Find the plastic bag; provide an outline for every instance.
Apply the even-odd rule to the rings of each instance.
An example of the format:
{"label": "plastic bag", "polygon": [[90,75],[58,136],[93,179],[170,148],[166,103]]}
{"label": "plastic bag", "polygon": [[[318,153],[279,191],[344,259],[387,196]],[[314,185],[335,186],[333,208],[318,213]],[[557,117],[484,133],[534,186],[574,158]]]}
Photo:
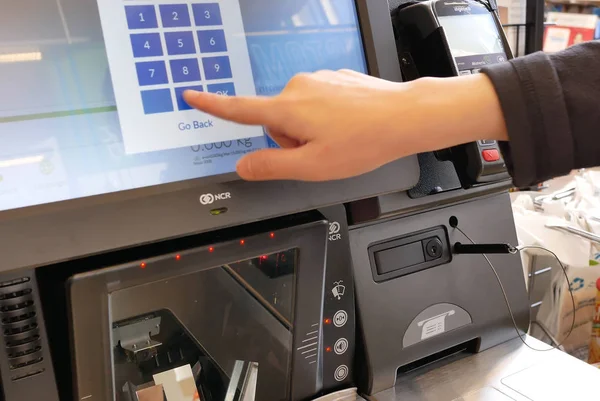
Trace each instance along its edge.
{"label": "plastic bag", "polygon": [[[538,195],[521,194],[513,201],[513,211],[520,245],[539,246],[550,250],[556,254],[567,270],[568,283],[557,262],[553,267],[551,284],[545,293],[535,319],[556,341],[561,342],[564,350],[583,359],[587,359],[592,329],[592,320],[594,315],[596,296],[596,282],[600,275],[600,244],[580,236],[546,227],[549,225],[559,225],[573,227],[595,234],[600,234],[600,172],[587,171],[577,175],[561,190],[556,192],[561,196],[549,196],[542,200],[539,208],[532,198]],[[545,252],[538,250],[526,250],[523,255],[524,273],[528,275],[533,258]],[[571,335],[565,340],[573,324],[573,301],[569,292],[569,287],[572,291],[575,302],[575,323]]]}

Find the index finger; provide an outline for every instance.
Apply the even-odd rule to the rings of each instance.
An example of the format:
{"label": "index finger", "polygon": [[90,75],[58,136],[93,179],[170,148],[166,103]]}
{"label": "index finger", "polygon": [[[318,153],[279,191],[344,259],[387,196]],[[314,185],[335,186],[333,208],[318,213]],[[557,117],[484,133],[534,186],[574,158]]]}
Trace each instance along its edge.
{"label": "index finger", "polygon": [[227,96],[210,93],[186,90],[183,95],[185,100],[190,106],[219,118],[247,125],[269,125],[274,123],[278,114],[275,108],[275,99],[267,97],[249,97]]}

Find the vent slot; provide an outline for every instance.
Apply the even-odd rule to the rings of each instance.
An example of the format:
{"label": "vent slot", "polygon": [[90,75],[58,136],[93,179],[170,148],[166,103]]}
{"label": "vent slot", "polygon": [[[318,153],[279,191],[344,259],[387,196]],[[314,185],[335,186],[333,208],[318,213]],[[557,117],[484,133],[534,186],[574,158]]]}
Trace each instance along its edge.
{"label": "vent slot", "polygon": [[30,331],[37,329],[38,326],[36,322],[32,322],[32,323],[24,325],[24,326],[17,327],[4,329],[4,335],[7,336],[24,333]]}
{"label": "vent slot", "polygon": [[30,282],[30,278],[28,277],[23,277],[25,278],[21,278],[9,281],[1,282],[0,285],[0,289],[4,289],[3,288],[15,286],[21,284],[28,283]]}
{"label": "vent slot", "polygon": [[34,301],[25,299],[23,300],[19,299],[19,302],[16,302],[12,304],[5,303],[0,306],[0,312],[5,313],[19,310],[24,309],[30,307],[34,305]]}
{"label": "vent slot", "polygon": [[12,324],[15,323],[32,318],[36,317],[36,312],[30,306],[29,311],[17,311],[21,313],[13,313],[12,316],[6,316],[2,318],[1,323],[4,325]]}
{"label": "vent slot", "polygon": [[31,371],[31,367],[42,362],[43,358],[42,340],[40,334],[33,291],[30,278],[26,277],[0,283],[0,314],[1,332],[4,342],[6,356],[8,360],[10,371],[27,370],[12,377],[13,381],[19,380],[39,374],[44,370],[37,368]]}
{"label": "vent slot", "polygon": [[10,370],[14,370],[23,368],[29,366],[34,365],[43,361],[43,358],[41,350],[32,354],[28,354],[20,357],[9,359],[9,366]]}
{"label": "vent slot", "polygon": [[23,356],[27,355],[32,354],[41,350],[42,348],[40,339],[39,339],[17,346],[11,347],[7,347],[7,355],[9,359]]}
{"label": "vent slot", "polygon": [[17,381],[29,378],[40,374],[44,372],[46,370],[42,369],[40,369],[20,375],[13,376],[11,379],[13,381]]}
{"label": "vent slot", "polygon": [[28,295],[32,293],[32,289],[31,288],[27,288],[22,290],[10,293],[0,294],[0,300],[4,300],[16,298]]}

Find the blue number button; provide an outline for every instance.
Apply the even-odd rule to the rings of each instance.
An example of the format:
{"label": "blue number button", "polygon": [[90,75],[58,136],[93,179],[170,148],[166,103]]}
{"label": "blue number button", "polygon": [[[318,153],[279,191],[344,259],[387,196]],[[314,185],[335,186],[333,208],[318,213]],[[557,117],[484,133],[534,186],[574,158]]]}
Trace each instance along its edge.
{"label": "blue number button", "polygon": [[162,22],[163,27],[167,28],[176,27],[191,27],[191,22],[187,4],[174,4],[172,5],[160,5],[159,8],[161,16]]}
{"label": "blue number button", "polygon": [[143,108],[145,114],[154,114],[159,113],[170,112],[174,111],[171,93],[170,89],[160,89],[158,90],[150,90],[141,92]]}
{"label": "blue number button", "polygon": [[214,93],[225,96],[235,96],[235,88],[233,83],[223,83],[221,84],[212,84],[207,86],[207,88],[208,92],[213,93]]}
{"label": "blue number button", "polygon": [[157,18],[155,8],[153,5],[145,5],[141,6],[125,6],[126,16],[127,20],[129,29],[142,29],[157,28],[158,26]]}
{"label": "blue number button", "polygon": [[221,52],[227,52],[227,46],[224,31],[222,30],[205,30],[201,31],[198,31],[198,37],[201,53]]}
{"label": "blue number button", "polygon": [[202,4],[192,4],[192,7],[196,26],[211,26],[222,25],[222,19],[219,4],[217,3],[204,3]]}
{"label": "blue number button", "polygon": [[167,49],[168,55],[196,54],[196,49],[192,32],[170,32],[165,34],[165,38]]}
{"label": "blue number button", "polygon": [[168,84],[168,80],[165,62],[163,61],[153,61],[151,62],[142,62],[136,63],[136,67],[139,85],[143,86],[164,84]]}
{"label": "blue number button", "polygon": [[218,57],[203,58],[203,65],[206,79],[209,80],[223,79],[232,78],[232,74],[230,62],[229,57],[225,56],[220,56]]}
{"label": "blue number button", "polygon": [[172,75],[175,83],[184,82],[199,81],[201,80],[201,76],[197,59],[184,59],[180,60],[171,60],[170,63]]}
{"label": "blue number button", "polygon": [[159,33],[149,33],[147,34],[134,34],[130,35],[131,41],[134,57],[138,58],[143,57],[162,56],[163,52]]}
{"label": "blue number button", "polygon": [[175,91],[178,108],[181,111],[187,110],[191,110],[193,108],[187,104],[183,98],[183,92],[186,90],[193,90],[201,92],[205,91],[204,90],[202,86],[189,86],[191,87],[187,87],[175,88]]}

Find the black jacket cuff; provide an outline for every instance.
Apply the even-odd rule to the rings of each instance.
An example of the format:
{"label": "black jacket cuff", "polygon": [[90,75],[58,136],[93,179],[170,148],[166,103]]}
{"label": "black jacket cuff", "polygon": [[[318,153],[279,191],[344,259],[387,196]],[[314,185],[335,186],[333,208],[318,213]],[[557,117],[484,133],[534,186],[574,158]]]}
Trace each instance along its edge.
{"label": "black jacket cuff", "polygon": [[566,174],[573,168],[573,142],[567,113],[560,82],[549,58],[543,53],[537,53],[527,57],[488,67],[482,70],[491,80],[497,93],[504,116],[510,142],[501,144],[502,152],[515,185],[521,187],[533,185],[550,178]]}

